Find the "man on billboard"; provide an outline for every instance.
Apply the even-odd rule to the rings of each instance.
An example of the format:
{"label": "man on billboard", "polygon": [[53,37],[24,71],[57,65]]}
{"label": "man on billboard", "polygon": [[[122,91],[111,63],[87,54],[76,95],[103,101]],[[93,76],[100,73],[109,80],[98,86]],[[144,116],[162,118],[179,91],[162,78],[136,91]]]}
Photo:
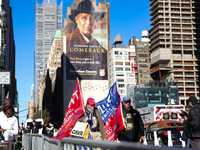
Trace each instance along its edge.
{"label": "man on billboard", "polygon": [[68,64],[68,74],[69,78],[76,74],[77,73],[83,78],[81,79],[86,79],[93,80],[91,79],[103,80],[107,80],[107,51],[92,35],[96,25],[96,22],[104,18],[104,14],[102,13],[95,12],[95,10],[91,1],[89,0],[85,0],[81,2],[80,2],[76,10],[71,10],[71,15],[69,15],[69,18],[76,23],[77,26],[74,32],[71,33],[66,36],[67,56],[71,65],[70,67]]}

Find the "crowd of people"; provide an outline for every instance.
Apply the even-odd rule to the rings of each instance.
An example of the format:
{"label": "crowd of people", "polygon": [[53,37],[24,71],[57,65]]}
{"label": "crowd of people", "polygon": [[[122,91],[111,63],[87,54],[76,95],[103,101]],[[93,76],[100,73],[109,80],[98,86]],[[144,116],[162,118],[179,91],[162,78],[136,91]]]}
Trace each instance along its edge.
{"label": "crowd of people", "polygon": [[[46,124],[37,126],[35,120],[33,120],[31,126],[30,124],[25,128],[22,126],[18,128],[18,121],[14,114],[15,112],[12,106],[8,105],[0,108],[0,140],[5,140],[5,137],[14,142],[14,138],[17,134],[27,133],[31,133],[36,134],[39,132],[39,128],[42,129],[42,134],[51,138],[53,137],[54,127],[53,123],[51,122],[48,123],[48,127]],[[129,96],[125,96],[122,101],[122,111],[124,119],[125,124],[125,128],[121,131],[117,138],[119,141],[140,142],[138,141],[144,142],[145,139],[144,134],[144,126],[139,112],[131,106],[131,100]],[[192,96],[187,100],[190,107],[188,114],[184,116],[184,123],[183,121],[184,128],[184,132],[181,138],[186,141],[188,145],[187,147],[191,147],[195,149],[200,149],[200,106],[196,97]],[[85,113],[78,121],[88,122],[92,122],[91,132],[93,140],[107,140],[107,137],[103,122],[102,117],[99,111],[95,106],[95,99],[91,98],[88,98],[86,104],[85,109]],[[8,137],[6,137],[6,133],[8,130]]]}

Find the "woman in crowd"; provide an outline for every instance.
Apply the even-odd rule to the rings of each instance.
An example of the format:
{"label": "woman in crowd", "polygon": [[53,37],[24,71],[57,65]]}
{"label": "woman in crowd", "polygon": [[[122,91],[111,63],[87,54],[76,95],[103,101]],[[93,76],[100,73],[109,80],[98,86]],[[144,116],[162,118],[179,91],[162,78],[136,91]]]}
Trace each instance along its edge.
{"label": "woman in crowd", "polygon": [[14,135],[15,137],[18,133],[18,121],[16,117],[14,115],[15,112],[13,106],[9,105],[7,106],[5,106],[3,110],[3,111],[0,112],[0,131],[3,135],[5,139],[6,130],[7,132],[8,130],[8,140],[14,140]]}

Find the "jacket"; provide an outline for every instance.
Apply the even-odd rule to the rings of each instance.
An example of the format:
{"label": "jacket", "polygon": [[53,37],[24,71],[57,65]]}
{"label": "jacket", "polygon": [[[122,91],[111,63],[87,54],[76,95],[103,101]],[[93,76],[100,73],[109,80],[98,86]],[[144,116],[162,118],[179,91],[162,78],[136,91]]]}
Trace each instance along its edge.
{"label": "jacket", "polygon": [[[133,123],[133,128],[131,129],[126,128],[120,132],[119,136],[118,137],[119,140],[122,141],[126,141],[139,142],[140,136],[144,136],[144,125],[141,118],[140,113],[131,106],[130,110],[127,110],[123,105],[123,115],[126,122],[126,124],[128,119],[129,119],[129,122],[127,123]],[[130,113],[131,115],[131,116],[129,115]],[[127,124],[125,125],[129,126]]]}
{"label": "jacket", "polygon": [[[88,44],[84,39],[79,30],[77,26],[74,32],[71,33],[66,36],[66,44],[67,64],[67,79],[76,79],[76,75],[81,75],[81,78],[90,80],[93,79],[102,80],[106,80],[107,78],[107,50],[103,47],[101,45],[97,40],[93,38],[92,42]],[[80,62],[79,64],[78,62],[79,60]],[[80,63],[82,62],[84,62],[85,63]],[[76,72],[79,71],[80,73]],[[90,71],[92,72],[87,72]]]}
{"label": "jacket", "polygon": [[189,112],[189,116],[187,120],[184,120],[184,122],[187,126],[191,134],[191,138],[200,138],[200,106],[199,104],[195,104],[194,106],[190,108]]}
{"label": "jacket", "polygon": [[[107,135],[105,130],[104,125],[101,114],[100,113],[98,109],[96,107],[94,110],[97,116],[98,121],[99,125],[99,129],[101,134],[102,141],[103,140],[106,138],[107,140]],[[83,120],[84,120],[84,115],[79,119],[78,120],[78,121]]]}
{"label": "jacket", "polygon": [[37,126],[35,125],[33,125],[32,129],[32,133],[38,133],[39,131]]}

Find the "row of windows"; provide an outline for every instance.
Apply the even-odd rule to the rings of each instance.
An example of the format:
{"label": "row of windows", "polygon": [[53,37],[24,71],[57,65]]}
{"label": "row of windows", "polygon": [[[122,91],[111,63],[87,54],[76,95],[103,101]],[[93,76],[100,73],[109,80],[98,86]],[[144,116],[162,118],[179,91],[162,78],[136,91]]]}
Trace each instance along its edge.
{"label": "row of windows", "polygon": [[[124,70],[123,67],[115,67],[115,71],[123,71]],[[125,67],[125,71],[130,71],[131,69],[129,67]]]}

